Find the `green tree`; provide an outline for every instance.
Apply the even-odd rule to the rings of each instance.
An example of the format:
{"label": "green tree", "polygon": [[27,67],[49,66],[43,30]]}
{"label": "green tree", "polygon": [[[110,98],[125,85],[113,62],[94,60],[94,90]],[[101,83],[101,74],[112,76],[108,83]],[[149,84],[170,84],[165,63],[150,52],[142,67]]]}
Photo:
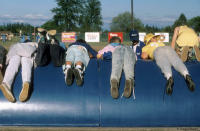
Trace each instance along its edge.
{"label": "green tree", "polygon": [[84,10],[84,11],[80,18],[81,19],[80,22],[80,27],[81,31],[101,31],[101,27],[103,23],[102,24],[101,8],[101,4],[99,0],[87,0]]}
{"label": "green tree", "polygon": [[52,11],[55,15],[53,17],[53,21],[55,22],[56,26],[60,26],[58,27],[63,29],[61,30],[70,31],[75,30],[78,26],[80,19],[79,20],[82,10],[83,12],[83,8],[84,0],[56,0],[58,7],[52,9]]}
{"label": "green tree", "polygon": [[188,25],[193,28],[196,32],[200,32],[200,16],[198,16],[193,18],[189,20],[188,21]]}
{"label": "green tree", "polygon": [[19,33],[19,32],[21,29],[23,33],[30,34],[33,32],[34,32],[34,27],[33,26],[29,24],[19,23],[9,23],[7,24],[1,25],[0,27],[0,31],[11,31],[13,33]]}
{"label": "green tree", "polygon": [[[110,30],[113,31],[129,32],[132,29],[131,26],[132,28],[131,23],[131,13],[127,12],[123,12],[125,13],[120,14],[112,19],[111,25],[110,26]],[[144,31],[144,26],[140,19],[138,19],[134,17],[134,29],[136,29],[140,31]]]}
{"label": "green tree", "polygon": [[41,26],[43,28],[47,30],[55,29],[58,30],[62,30],[58,28],[60,27],[57,26],[55,21],[54,20],[50,20],[48,21],[44,24]]}
{"label": "green tree", "polygon": [[174,23],[172,27],[173,27],[173,29],[179,26],[183,25],[187,25],[187,19],[183,13],[179,16],[179,17]]}
{"label": "green tree", "polygon": [[163,30],[161,31],[166,32],[173,33],[173,30],[171,26],[167,26],[161,29]]}

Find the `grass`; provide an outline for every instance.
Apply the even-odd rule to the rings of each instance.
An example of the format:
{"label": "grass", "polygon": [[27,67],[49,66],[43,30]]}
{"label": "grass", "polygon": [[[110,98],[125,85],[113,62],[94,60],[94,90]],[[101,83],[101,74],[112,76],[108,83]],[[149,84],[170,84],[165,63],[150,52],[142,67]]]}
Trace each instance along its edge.
{"label": "grass", "polygon": [[[2,45],[7,49],[9,49],[10,46],[14,44],[19,42],[20,40],[20,38],[16,36],[10,41],[7,41],[3,43],[4,42],[0,41],[0,45]],[[109,42],[100,42],[98,43],[87,43],[89,44],[96,50],[98,51],[99,50],[106,46],[108,43]],[[122,43],[126,45],[131,45],[131,42],[129,42],[125,41],[125,42]],[[67,47],[70,43],[65,43]]]}

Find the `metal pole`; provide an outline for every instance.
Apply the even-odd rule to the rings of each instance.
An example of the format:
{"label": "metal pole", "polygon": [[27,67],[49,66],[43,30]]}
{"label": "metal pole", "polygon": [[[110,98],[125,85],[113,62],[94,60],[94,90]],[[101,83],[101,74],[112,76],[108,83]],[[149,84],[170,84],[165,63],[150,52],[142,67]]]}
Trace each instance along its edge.
{"label": "metal pole", "polygon": [[134,16],[133,11],[133,0],[131,0],[131,21],[132,29],[134,29],[134,21],[133,14]]}

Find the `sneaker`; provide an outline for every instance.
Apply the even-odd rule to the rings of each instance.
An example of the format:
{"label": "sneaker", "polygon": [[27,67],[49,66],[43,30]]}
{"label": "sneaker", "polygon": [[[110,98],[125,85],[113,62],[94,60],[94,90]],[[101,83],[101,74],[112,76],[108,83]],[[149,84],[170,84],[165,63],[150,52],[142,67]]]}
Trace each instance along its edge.
{"label": "sneaker", "polygon": [[131,96],[133,87],[133,80],[126,80],[125,82],[125,86],[123,96],[127,98],[129,98]]}
{"label": "sneaker", "polygon": [[118,84],[117,80],[116,79],[112,79],[111,82],[111,90],[110,88],[111,92],[111,96],[115,99],[117,99],[119,97]]}
{"label": "sneaker", "polygon": [[193,92],[195,89],[195,85],[193,81],[194,80],[192,80],[190,75],[186,75],[186,79],[185,80],[187,84],[189,90]]}
{"label": "sneaker", "polygon": [[65,71],[65,81],[68,86],[71,86],[73,82],[73,72],[72,68],[67,68]]}
{"label": "sneaker", "polygon": [[82,69],[78,68],[76,68],[72,71],[74,72],[75,79],[76,77],[76,82],[77,86],[82,86],[83,82],[83,73]]}
{"label": "sneaker", "polygon": [[200,61],[200,52],[198,47],[196,46],[194,46],[194,50],[197,61]]}
{"label": "sneaker", "polygon": [[17,101],[16,100],[11,91],[6,84],[7,83],[2,83],[0,86],[0,88],[3,94],[7,100],[13,103]]}
{"label": "sneaker", "polygon": [[22,102],[25,102],[28,98],[29,96],[30,86],[29,82],[24,82],[23,87],[21,91],[19,96],[19,100]]}
{"label": "sneaker", "polygon": [[173,89],[173,83],[174,85],[173,78],[171,77],[167,80],[166,87],[166,94],[168,95],[172,95]]}
{"label": "sneaker", "polygon": [[181,54],[181,59],[184,63],[186,61],[188,56],[189,48],[188,46],[184,46]]}

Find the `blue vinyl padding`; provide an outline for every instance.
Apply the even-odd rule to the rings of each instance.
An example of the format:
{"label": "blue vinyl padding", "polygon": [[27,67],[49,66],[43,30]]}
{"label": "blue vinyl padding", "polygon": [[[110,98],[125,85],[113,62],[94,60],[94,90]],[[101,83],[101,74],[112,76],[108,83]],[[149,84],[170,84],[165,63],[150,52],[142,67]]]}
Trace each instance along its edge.
{"label": "blue vinyl padding", "polygon": [[[200,91],[199,87],[200,83],[200,63],[194,61],[186,63],[186,65],[196,85],[196,89],[193,93],[189,91],[183,77],[180,74],[173,70],[174,82],[174,89],[172,97],[165,95],[164,92],[166,81],[160,70],[156,65],[155,62],[149,61],[143,61],[141,60],[137,61],[135,69],[135,91],[136,99],[131,98],[127,99],[123,97],[115,100],[110,95],[110,83],[111,61],[106,61],[91,59],[87,68],[86,68],[84,84],[82,87],[77,87],[75,83],[71,86],[67,87],[64,80],[64,76],[61,67],[55,67],[51,64],[45,67],[39,67],[34,70],[34,88],[30,100],[25,103],[21,103],[18,98],[22,85],[20,72],[17,76],[14,85],[14,94],[17,99],[17,103],[9,103],[0,92],[0,126],[14,126],[18,125],[27,126],[74,126],[117,127],[152,127],[156,126],[160,127],[171,126],[181,126],[188,127],[195,126],[200,126],[200,101]],[[125,82],[124,75],[123,73],[120,85],[120,95],[122,95]]]}

